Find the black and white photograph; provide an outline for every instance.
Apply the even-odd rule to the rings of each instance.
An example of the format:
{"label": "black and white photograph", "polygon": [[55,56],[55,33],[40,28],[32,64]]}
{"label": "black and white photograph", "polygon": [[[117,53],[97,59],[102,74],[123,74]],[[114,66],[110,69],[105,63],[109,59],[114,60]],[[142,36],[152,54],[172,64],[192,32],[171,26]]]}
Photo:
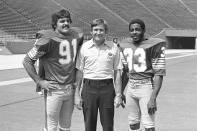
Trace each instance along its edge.
{"label": "black and white photograph", "polygon": [[197,85],[197,0],[0,0],[0,131],[197,131]]}

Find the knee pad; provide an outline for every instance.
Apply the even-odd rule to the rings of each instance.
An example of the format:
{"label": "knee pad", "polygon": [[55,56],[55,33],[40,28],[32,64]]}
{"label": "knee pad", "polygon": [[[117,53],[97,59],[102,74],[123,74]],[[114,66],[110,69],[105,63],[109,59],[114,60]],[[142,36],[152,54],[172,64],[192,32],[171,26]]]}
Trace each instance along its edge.
{"label": "knee pad", "polygon": [[70,128],[65,128],[59,127],[59,130],[62,131],[70,131]]}
{"label": "knee pad", "polygon": [[145,131],[155,131],[155,130],[154,126],[153,128],[145,128]]}
{"label": "knee pad", "polygon": [[134,130],[129,129],[131,130],[128,131],[142,131],[140,129]]}
{"label": "knee pad", "polygon": [[135,123],[137,124],[132,124],[128,125],[130,126],[130,131],[140,131],[140,123]]}

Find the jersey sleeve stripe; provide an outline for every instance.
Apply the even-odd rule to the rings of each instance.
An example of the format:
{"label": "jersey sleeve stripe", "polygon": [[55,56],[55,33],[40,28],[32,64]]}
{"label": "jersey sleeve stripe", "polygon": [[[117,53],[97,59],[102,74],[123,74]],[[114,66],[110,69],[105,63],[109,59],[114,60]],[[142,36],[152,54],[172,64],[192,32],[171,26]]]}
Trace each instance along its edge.
{"label": "jersey sleeve stripe", "polygon": [[165,58],[156,58],[158,59],[153,59],[152,64],[152,66],[154,70],[159,69],[165,69],[166,65],[165,60]]}
{"label": "jersey sleeve stripe", "polygon": [[28,53],[28,56],[32,59],[36,52],[37,52],[34,46]]}
{"label": "jersey sleeve stripe", "polygon": [[36,47],[34,47],[28,52],[28,56],[33,60],[36,60],[45,54],[45,52],[39,52]]}
{"label": "jersey sleeve stripe", "polygon": [[161,69],[165,69],[165,65],[156,65],[152,68],[155,70]]}

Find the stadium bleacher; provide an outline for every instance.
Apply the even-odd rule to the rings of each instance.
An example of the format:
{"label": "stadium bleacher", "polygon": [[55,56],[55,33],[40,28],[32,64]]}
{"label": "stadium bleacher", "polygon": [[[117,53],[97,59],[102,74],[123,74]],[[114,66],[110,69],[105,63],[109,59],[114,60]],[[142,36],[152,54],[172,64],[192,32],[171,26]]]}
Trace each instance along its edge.
{"label": "stadium bleacher", "polygon": [[197,18],[192,15],[179,1],[175,0],[153,0],[149,1],[145,0],[140,0],[146,7],[150,9],[154,12],[161,18],[167,22],[168,24],[172,26],[172,28],[182,28],[191,29],[196,28],[197,22]]}
{"label": "stadium bleacher", "polygon": [[[129,23],[122,18],[119,18],[113,14],[110,10],[106,9],[105,5],[104,5],[98,1],[94,0],[83,0],[83,2],[80,0],[71,0],[66,2],[63,0],[55,0],[63,6],[70,9],[72,11],[76,13],[74,14],[78,14],[79,18],[81,17],[85,21],[88,23],[90,23],[93,19],[98,18],[103,18],[107,20],[108,21],[110,30],[109,35],[116,36],[125,36],[127,33],[127,24]],[[89,27],[88,27],[89,29],[91,28]]]}
{"label": "stadium bleacher", "polygon": [[196,9],[197,5],[197,4],[196,0],[188,0],[190,1],[186,0],[182,0],[182,1],[194,14],[196,18],[197,14],[197,7]]}
{"label": "stadium bleacher", "polygon": [[0,5],[0,26],[1,30],[2,30],[11,34],[17,35],[20,34],[30,34],[35,33],[35,32],[37,28],[29,21],[24,17],[23,17],[17,12],[8,6],[5,2],[1,2]]}
{"label": "stadium bleacher", "polygon": [[[197,24],[197,18],[195,14],[197,11],[196,7],[197,5],[197,0],[191,0],[190,1],[184,0],[66,0],[16,0],[0,0],[0,30],[1,30],[12,36],[12,35],[16,36],[15,38],[25,39],[27,42],[29,38],[31,43],[33,38],[35,38],[35,34],[38,30],[51,28],[51,14],[57,11],[62,8],[68,9],[71,12],[73,21],[73,26],[77,26],[82,28],[88,38],[90,37],[90,23],[93,19],[98,18],[103,18],[107,20],[110,26],[109,36],[114,37],[128,37],[128,24],[131,18],[141,18],[146,22],[147,26],[147,32],[149,36],[154,36],[165,28],[191,29],[195,29]],[[6,41],[15,41],[6,36],[5,35]],[[4,37],[1,33],[1,38]]]}
{"label": "stadium bleacher", "polygon": [[[21,0],[1,0],[0,7],[0,20],[1,28],[8,32],[16,34],[32,34],[41,29],[46,29],[50,28],[50,19],[51,13],[55,12],[60,8],[66,8],[70,10],[73,17],[74,25],[82,27],[88,34],[89,30],[89,24],[92,19],[101,17],[106,19],[110,24],[110,28],[111,30],[110,35],[117,36],[123,36],[127,35],[127,28],[126,26],[131,18],[139,18],[144,19],[148,26],[147,31],[151,35],[158,33],[164,28],[168,27],[146,9],[148,9],[159,16],[158,17],[167,22],[171,27],[176,28],[195,28],[197,24],[196,18],[188,11],[185,8],[179,1],[169,0],[132,0],[134,1],[128,0],[70,0],[65,2],[64,0],[50,0],[52,1],[40,0],[29,1]],[[197,2],[194,0],[190,1],[192,2],[184,1],[189,7],[196,12],[195,5]],[[144,8],[139,2],[145,5],[148,8]]]}
{"label": "stadium bleacher", "polygon": [[130,1],[132,0],[98,0],[101,2],[116,13],[129,22],[130,20],[134,18],[138,18],[142,19],[146,22],[148,26],[147,27],[147,31],[149,35],[153,35],[160,32],[163,28],[167,28],[167,26],[166,25],[162,23],[143,7],[136,1],[134,0]]}

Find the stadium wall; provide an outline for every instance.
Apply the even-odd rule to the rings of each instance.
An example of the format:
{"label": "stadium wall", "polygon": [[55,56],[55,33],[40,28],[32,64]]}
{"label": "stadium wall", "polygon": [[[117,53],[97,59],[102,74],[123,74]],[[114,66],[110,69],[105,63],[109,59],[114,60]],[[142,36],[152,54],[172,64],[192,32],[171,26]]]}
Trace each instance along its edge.
{"label": "stadium wall", "polygon": [[13,54],[25,54],[33,47],[35,40],[29,40],[27,41],[7,41],[5,46],[6,46],[7,49]]}
{"label": "stadium wall", "polygon": [[177,29],[167,28],[163,30],[158,34],[152,37],[156,37],[164,39],[167,41],[167,49],[197,49],[197,30],[185,29]]}

